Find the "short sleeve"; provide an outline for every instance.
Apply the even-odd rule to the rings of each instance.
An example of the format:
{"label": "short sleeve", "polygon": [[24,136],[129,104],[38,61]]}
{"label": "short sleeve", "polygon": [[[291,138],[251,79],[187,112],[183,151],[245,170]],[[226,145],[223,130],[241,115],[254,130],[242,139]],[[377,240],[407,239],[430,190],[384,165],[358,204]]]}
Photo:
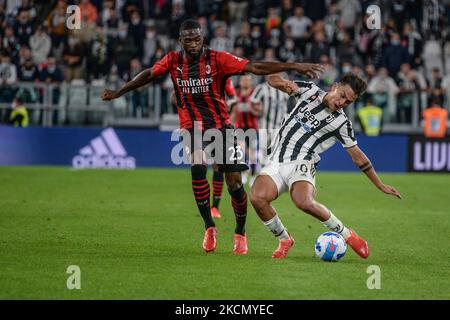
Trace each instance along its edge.
{"label": "short sleeve", "polygon": [[218,61],[220,66],[220,69],[226,74],[232,74],[232,75],[245,73],[244,72],[244,68],[249,62],[249,60],[235,56],[227,52],[223,51],[218,51],[217,54]]}
{"label": "short sleeve", "polygon": [[345,124],[340,127],[339,132],[339,139],[344,148],[349,148],[354,146],[357,145],[357,141],[355,137],[355,135],[352,124],[350,120],[347,120]]}
{"label": "short sleeve", "polygon": [[290,94],[290,96],[296,96],[296,97],[300,96],[306,92],[307,91],[313,88],[316,85],[312,82],[304,81],[293,81],[299,88],[298,90]]}
{"label": "short sleeve", "polygon": [[236,95],[236,90],[234,86],[232,80],[231,82],[231,78],[227,78],[225,89],[227,96],[231,97]]}
{"label": "short sleeve", "polygon": [[256,87],[252,93],[250,97],[250,102],[254,103],[258,103],[262,101],[263,99],[264,87],[263,89],[264,84],[260,84],[256,86]]}
{"label": "short sleeve", "polygon": [[172,60],[173,53],[171,51],[160,60],[153,65],[152,70],[154,76],[157,77],[161,76],[169,72]]}

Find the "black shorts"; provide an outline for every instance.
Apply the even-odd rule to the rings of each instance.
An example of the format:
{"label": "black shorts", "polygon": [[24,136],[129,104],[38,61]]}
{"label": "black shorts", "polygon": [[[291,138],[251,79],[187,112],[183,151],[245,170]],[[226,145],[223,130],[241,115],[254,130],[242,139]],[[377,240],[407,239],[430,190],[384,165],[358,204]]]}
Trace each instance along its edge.
{"label": "black shorts", "polygon": [[194,132],[194,129],[182,129],[181,134],[185,151],[189,158],[192,153],[197,150],[201,150],[203,151],[207,161],[212,161],[218,165],[219,171],[224,172],[241,172],[249,169],[249,168],[245,161],[245,154],[238,143],[237,138],[235,134],[235,130],[233,126],[229,126],[221,129],[210,129],[203,132],[198,130]]}

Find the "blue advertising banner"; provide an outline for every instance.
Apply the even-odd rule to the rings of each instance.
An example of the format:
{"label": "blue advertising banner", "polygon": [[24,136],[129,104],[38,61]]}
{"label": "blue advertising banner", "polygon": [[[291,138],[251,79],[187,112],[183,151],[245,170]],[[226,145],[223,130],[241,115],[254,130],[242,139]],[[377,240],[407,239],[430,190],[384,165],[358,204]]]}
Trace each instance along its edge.
{"label": "blue advertising banner", "polygon": [[[55,165],[72,166],[78,168],[117,168],[132,169],[136,167],[175,167],[183,162],[181,157],[182,145],[179,141],[178,135],[153,129],[79,128],[43,128],[39,127],[17,128],[0,125],[0,165]],[[361,148],[368,156],[378,171],[397,172],[406,172],[408,160],[408,137],[404,135],[386,135],[377,137],[357,136],[358,142]],[[343,171],[352,171],[359,170],[352,162],[350,157],[337,142],[336,145],[322,155],[322,159],[318,166],[318,170]]]}

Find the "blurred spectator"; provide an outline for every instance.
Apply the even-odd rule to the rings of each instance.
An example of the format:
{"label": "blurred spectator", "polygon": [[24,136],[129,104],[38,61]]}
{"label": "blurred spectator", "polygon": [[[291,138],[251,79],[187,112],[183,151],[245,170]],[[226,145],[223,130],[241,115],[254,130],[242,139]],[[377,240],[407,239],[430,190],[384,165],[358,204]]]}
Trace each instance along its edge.
{"label": "blurred spectator", "polygon": [[295,46],[295,44],[294,40],[290,37],[286,37],[282,47],[280,48],[279,53],[279,58],[284,62],[292,62],[301,61],[302,59],[302,53],[301,53],[299,48]]}
{"label": "blurred spectator", "polygon": [[392,33],[391,38],[390,45],[386,49],[384,55],[383,64],[387,69],[390,77],[396,77],[400,69],[400,66],[404,63],[409,63],[409,58],[407,48],[401,44],[400,39],[400,35],[397,33]]}
{"label": "blurred spectator", "polygon": [[24,10],[19,12],[19,14],[14,24],[14,32],[18,39],[19,43],[19,44],[23,45],[24,44],[28,44],[31,36],[34,32],[34,25],[32,21],[30,19],[28,11]]}
{"label": "blurred spectator", "polygon": [[424,13],[424,21],[423,25],[425,26],[425,34],[426,34],[432,37],[438,38],[444,28],[445,22],[445,16],[444,18],[445,10],[443,4],[438,0],[425,0],[423,9]]}
{"label": "blurred spectator", "polygon": [[357,114],[357,119],[360,124],[363,131],[367,136],[378,136],[380,132],[382,127],[383,115],[383,111],[380,107],[373,104],[372,100],[369,96],[366,100],[366,104],[362,107],[358,109]]}
{"label": "blurred spectator", "polygon": [[115,2],[114,0],[104,0],[103,3],[103,7],[100,13],[99,12],[100,19],[99,19],[102,25],[106,26],[108,21],[110,20],[113,11],[114,13],[115,11],[115,6],[114,8]]}
{"label": "blurred spectator", "polygon": [[379,106],[383,109],[384,115],[384,120],[388,120],[395,114],[395,110],[393,110],[395,107],[394,103],[395,95],[398,93],[399,89],[394,79],[390,77],[386,68],[383,67],[379,69],[377,74],[368,84],[367,92],[372,94],[373,101],[375,105]]}
{"label": "blurred spectator", "polygon": [[353,43],[349,33],[348,32],[344,32],[342,41],[338,42],[338,44],[336,48],[336,55],[340,66],[347,62],[352,64],[355,63],[361,63],[361,62],[357,53],[356,47],[354,43]]}
{"label": "blurred spectator", "polygon": [[360,15],[361,11],[361,6],[359,1],[357,0],[339,0],[338,2],[338,6],[344,26],[347,32],[348,32],[353,35],[352,33],[354,25],[356,24],[357,17]]}
{"label": "blurred spectator", "polygon": [[[132,111],[132,116],[141,118],[143,116],[148,116],[148,104],[147,100],[148,100],[147,90],[144,86],[130,93],[131,97]],[[130,61],[130,65],[129,69],[124,78],[126,82],[130,81],[138,74],[142,71],[142,67],[139,59],[135,58]]]}
{"label": "blurred spectator", "polygon": [[247,22],[243,22],[241,26],[240,33],[236,38],[234,43],[234,47],[240,47],[243,49],[244,55],[246,57],[251,55],[253,50],[252,41],[252,39],[250,35],[250,24]]}
{"label": "blurred spectator", "polygon": [[266,34],[269,38],[271,34],[272,29],[279,29],[281,26],[281,18],[278,13],[278,9],[274,7],[270,7],[268,10],[267,15],[265,26]]}
{"label": "blurred spectator", "polygon": [[132,38],[134,45],[137,49],[139,58],[142,58],[144,53],[143,50],[143,43],[144,45],[143,39],[145,39],[146,31],[146,29],[143,23],[140,15],[138,11],[133,11],[131,15],[131,20],[128,26],[128,36]]}
{"label": "blurred spectator", "polygon": [[226,32],[226,30],[220,25],[218,26],[217,26],[215,30],[215,34],[214,38],[211,39],[210,46],[213,49],[219,51],[224,51],[231,52],[233,48],[233,44],[231,40],[227,37]]}
{"label": "blurred spectator", "polygon": [[32,52],[33,58],[36,64],[40,64],[46,61],[47,58],[51,51],[51,47],[52,45],[50,36],[46,33],[42,25],[38,25],[34,34],[30,38],[29,44]]}
{"label": "blurred spectator", "polygon": [[421,35],[417,31],[413,30],[411,23],[406,22],[403,28],[403,32],[402,41],[407,49],[410,58],[410,62],[413,67],[416,68],[421,65],[421,56],[423,47],[423,43]]}
{"label": "blurred spectator", "polygon": [[326,54],[324,54],[320,56],[320,62],[324,67],[324,71],[320,78],[319,83],[319,88],[320,86],[323,90],[328,91],[331,87],[331,86],[339,76],[339,73],[335,66],[330,63],[330,57]]}
{"label": "blurred spectator", "polygon": [[150,66],[150,60],[151,58],[154,54],[155,53],[158,42],[157,41],[156,31],[154,26],[148,26],[146,30],[146,33],[144,42],[143,46],[144,50],[143,63],[144,66]]}
{"label": "blurred spectator", "polygon": [[60,89],[59,85],[64,81],[64,75],[62,70],[58,67],[56,63],[56,59],[54,56],[50,56],[47,61],[46,65],[40,72],[39,77],[41,81],[49,85],[54,85],[52,92],[52,104],[56,106],[59,102],[60,94]]}
{"label": "blurred spectator", "polygon": [[433,98],[430,102],[430,106],[423,112],[424,126],[424,133],[426,137],[433,138],[441,138],[446,136],[448,115],[448,111],[440,105],[438,101]]}
{"label": "blurred spectator", "polygon": [[15,85],[18,79],[17,74],[17,69],[15,65],[11,63],[11,59],[8,55],[4,55],[0,57],[0,102],[6,102],[8,103],[12,101],[15,93]]}
{"label": "blurred spectator", "polygon": [[94,23],[96,22],[98,13],[97,10],[97,8],[92,4],[90,0],[82,0],[80,5],[79,5],[82,18],[83,16],[87,16],[88,21]]}
{"label": "blurred spectator", "polygon": [[76,29],[72,30],[71,35],[72,35],[78,39],[78,41],[83,48],[86,48],[95,36],[96,27],[96,23],[89,20],[89,16],[86,11],[81,14],[81,22],[80,29]]}
{"label": "blurred spectator", "polygon": [[312,20],[304,15],[304,11],[302,7],[295,7],[294,11],[294,15],[290,17],[284,22],[283,27],[286,34],[290,37],[294,39],[296,46],[299,47],[303,55],[306,42],[305,44],[306,39],[309,35],[309,29],[312,24]]}
{"label": "blurred spectator", "polygon": [[439,68],[433,68],[430,78],[427,81],[428,91],[430,99],[428,100],[433,101],[437,104],[442,105],[444,101],[443,79],[442,78],[441,73]]}
{"label": "blurred spectator", "polygon": [[307,55],[309,61],[313,63],[318,63],[320,60],[321,55],[325,55],[329,56],[330,49],[328,43],[326,42],[326,38],[324,33],[322,32],[316,32],[313,37],[313,41],[308,47],[308,51]]}
{"label": "blurred spectator", "polygon": [[280,14],[282,21],[282,22],[286,21],[289,17],[293,15],[294,8],[292,0],[282,0],[281,3],[281,10]]}
{"label": "blurred spectator", "polygon": [[230,22],[242,22],[247,15],[248,1],[249,0],[230,0],[228,3],[228,8],[230,15]]}
{"label": "blurred spectator", "polygon": [[31,58],[28,58],[23,64],[19,66],[18,73],[18,77],[20,81],[29,82],[39,81],[39,76],[38,69]]}
{"label": "blurred spectator", "polygon": [[87,57],[87,69],[86,67],[88,81],[95,79],[103,78],[107,74],[109,65],[108,48],[108,40],[103,27],[97,26],[95,30],[94,37],[89,45],[89,49]]}
{"label": "blurred spectator", "polygon": [[27,110],[21,97],[15,97],[12,103],[12,109],[11,113],[9,117],[9,123],[13,125],[15,127],[27,127],[29,123],[28,111]]}
{"label": "blurred spectator", "polygon": [[138,48],[134,44],[134,40],[130,37],[128,37],[128,27],[124,24],[119,26],[118,33],[118,37],[112,40],[111,47],[114,48],[114,58],[117,65],[119,74],[121,75],[128,70],[129,64],[132,58],[133,58],[139,55]]}
{"label": "blurred spectator", "polygon": [[67,38],[66,19],[66,10],[67,6],[64,0],[59,0],[56,6],[50,13],[47,18],[47,22],[49,30],[52,40],[53,50],[59,51],[61,47],[65,44]]}
{"label": "blurred spectator", "polygon": [[3,36],[1,45],[2,49],[10,58],[14,60],[17,58],[19,50],[20,50],[20,45],[18,40],[16,36],[15,38],[13,27],[6,27],[4,31],[4,36]]}
{"label": "blurred spectator", "polygon": [[70,82],[74,79],[83,79],[83,69],[82,67],[84,55],[83,48],[79,42],[78,38],[72,35],[70,35],[68,39],[68,44],[64,47],[63,54],[63,59],[65,67],[64,71],[65,75],[65,81]]}
{"label": "blurred spectator", "polygon": [[443,56],[441,44],[436,39],[430,39],[425,42],[424,50],[422,55],[425,68],[425,73],[428,78],[431,74],[433,69],[436,68],[443,70]]}

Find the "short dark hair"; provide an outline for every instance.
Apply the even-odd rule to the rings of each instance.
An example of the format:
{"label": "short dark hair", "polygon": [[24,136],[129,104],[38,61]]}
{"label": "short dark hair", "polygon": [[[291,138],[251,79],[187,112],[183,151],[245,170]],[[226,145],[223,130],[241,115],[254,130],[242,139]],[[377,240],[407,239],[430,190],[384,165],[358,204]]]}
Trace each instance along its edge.
{"label": "short dark hair", "polygon": [[193,19],[188,19],[186,20],[185,20],[181,23],[179,33],[180,31],[180,36],[182,31],[193,29],[201,29],[201,25],[200,24],[197,20]]}
{"label": "short dark hair", "polygon": [[367,83],[361,78],[357,75],[353,73],[349,73],[345,74],[343,78],[339,81],[340,84],[345,85],[349,85],[355,93],[358,96],[362,95],[366,90],[367,88]]}

